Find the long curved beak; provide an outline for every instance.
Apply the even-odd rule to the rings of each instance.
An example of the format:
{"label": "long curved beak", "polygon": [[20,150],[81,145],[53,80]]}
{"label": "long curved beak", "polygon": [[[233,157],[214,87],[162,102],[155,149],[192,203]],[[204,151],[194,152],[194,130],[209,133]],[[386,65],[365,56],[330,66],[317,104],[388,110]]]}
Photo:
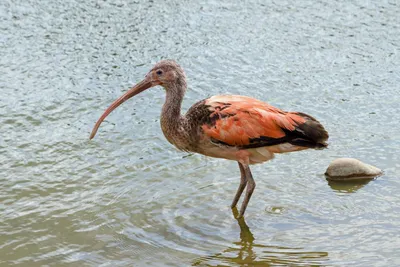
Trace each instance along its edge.
{"label": "long curved beak", "polygon": [[159,85],[159,83],[151,81],[146,77],[145,79],[137,84],[116,100],[108,107],[98,120],[95,125],[91,133],[90,138],[91,140],[95,136],[100,125],[107,116],[115,109],[127,100],[132,97],[140,93],[149,88],[154,86]]}

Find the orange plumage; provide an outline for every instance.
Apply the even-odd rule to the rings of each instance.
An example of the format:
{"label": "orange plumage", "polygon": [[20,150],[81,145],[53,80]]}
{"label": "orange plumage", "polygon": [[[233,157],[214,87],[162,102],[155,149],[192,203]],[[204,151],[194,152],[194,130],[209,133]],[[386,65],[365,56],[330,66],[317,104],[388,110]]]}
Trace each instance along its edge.
{"label": "orange plumage", "polygon": [[202,128],[205,134],[214,139],[232,146],[242,146],[249,145],[251,139],[263,137],[274,138],[281,138],[286,135],[284,130],[294,131],[296,127],[306,122],[305,118],[296,113],[286,112],[256,99],[244,96],[232,95],[223,95],[209,98],[205,101],[205,105],[208,105],[211,112],[210,117],[215,118],[215,125],[203,124]]}

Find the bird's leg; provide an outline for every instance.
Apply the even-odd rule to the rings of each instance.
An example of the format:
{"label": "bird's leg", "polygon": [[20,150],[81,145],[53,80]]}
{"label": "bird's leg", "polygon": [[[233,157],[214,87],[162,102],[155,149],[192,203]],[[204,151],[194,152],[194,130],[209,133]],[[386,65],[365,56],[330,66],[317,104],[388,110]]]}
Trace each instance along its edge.
{"label": "bird's leg", "polygon": [[247,207],[249,201],[256,186],[255,182],[252,176],[250,169],[248,165],[244,165],[244,172],[246,177],[247,183],[247,187],[245,197],[242,204],[238,218],[241,218],[244,214]]}
{"label": "bird's leg", "polygon": [[245,188],[247,183],[247,179],[245,174],[245,170],[243,166],[240,162],[238,162],[240,170],[241,175],[241,179],[240,184],[238,188],[235,196],[231,205],[231,208],[234,208],[237,204],[237,203],[240,198],[242,193]]}

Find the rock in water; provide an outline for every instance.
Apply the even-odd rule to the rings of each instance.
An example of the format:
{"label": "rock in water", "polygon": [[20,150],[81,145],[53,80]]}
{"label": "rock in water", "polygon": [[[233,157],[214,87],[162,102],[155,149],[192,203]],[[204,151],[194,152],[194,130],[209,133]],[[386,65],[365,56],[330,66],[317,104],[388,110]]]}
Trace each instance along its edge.
{"label": "rock in water", "polygon": [[334,180],[343,180],[366,179],[371,179],[382,174],[382,170],[353,158],[340,158],[332,161],[327,169],[325,174],[327,177],[327,179]]}

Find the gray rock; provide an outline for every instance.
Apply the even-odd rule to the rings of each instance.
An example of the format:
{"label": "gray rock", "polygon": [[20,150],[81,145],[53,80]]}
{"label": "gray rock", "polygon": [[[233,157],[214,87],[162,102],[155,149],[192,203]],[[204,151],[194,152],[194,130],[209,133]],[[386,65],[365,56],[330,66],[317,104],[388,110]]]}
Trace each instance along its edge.
{"label": "gray rock", "polygon": [[382,170],[371,165],[362,162],[356,159],[352,158],[340,158],[332,161],[327,169],[325,174],[329,180],[343,180],[366,179],[371,179],[382,174]]}

